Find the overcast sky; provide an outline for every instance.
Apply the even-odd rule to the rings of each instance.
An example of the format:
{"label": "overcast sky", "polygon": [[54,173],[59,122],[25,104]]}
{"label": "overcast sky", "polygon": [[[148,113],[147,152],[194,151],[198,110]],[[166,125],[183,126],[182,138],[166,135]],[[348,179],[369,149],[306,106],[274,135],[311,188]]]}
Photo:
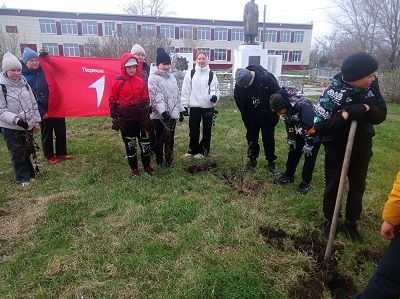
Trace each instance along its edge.
{"label": "overcast sky", "polygon": [[[328,34],[331,28],[327,16],[327,12],[333,11],[333,4],[328,0],[268,0],[264,1],[256,0],[255,2],[259,8],[259,22],[263,21],[264,4],[266,7],[266,22],[299,23],[314,23],[313,37]],[[167,11],[176,11],[176,17],[229,20],[241,21],[243,16],[243,9],[248,0],[202,0],[198,1],[190,0],[164,0],[169,4]],[[124,12],[122,8],[125,3],[129,3],[129,0],[54,0],[48,1],[26,0],[0,0],[0,6],[4,3],[9,8],[48,10],[78,12],[111,13],[119,14]]]}

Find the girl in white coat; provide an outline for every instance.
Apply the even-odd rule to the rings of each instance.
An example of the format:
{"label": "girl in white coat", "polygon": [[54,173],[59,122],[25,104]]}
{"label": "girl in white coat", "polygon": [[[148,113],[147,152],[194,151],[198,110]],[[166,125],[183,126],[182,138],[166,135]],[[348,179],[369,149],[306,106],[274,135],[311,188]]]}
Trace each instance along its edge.
{"label": "girl in white coat", "polygon": [[41,120],[36,100],[31,88],[28,84],[24,76],[21,75],[22,66],[19,60],[11,53],[7,53],[3,55],[2,70],[0,74],[0,82],[2,90],[0,93],[0,129],[7,144],[11,159],[15,180],[23,186],[29,185],[30,181],[35,178],[35,172],[30,157],[32,153],[31,149],[34,145],[26,140],[32,140],[32,133],[39,131],[39,124]]}
{"label": "girl in white coat", "polygon": [[165,165],[172,168],[173,158],[174,138],[175,134],[176,120],[183,121],[183,113],[184,109],[180,101],[179,90],[176,79],[171,73],[171,60],[169,55],[162,49],[158,49],[158,54],[156,60],[156,64],[152,63],[150,69],[150,74],[148,84],[149,96],[152,107],[152,111],[150,118],[154,120],[156,136],[155,148],[156,158],[156,162],[158,166],[162,166],[165,158]]}
{"label": "girl in white coat", "polygon": [[[196,56],[196,61],[195,72],[189,70],[186,74],[183,81],[181,98],[185,111],[186,115],[189,114],[189,129],[190,133],[189,150],[185,156],[193,156],[196,158],[202,158],[210,153],[211,134],[214,112],[214,107],[219,99],[218,80],[216,74],[210,73],[210,69],[208,63],[208,58],[205,52],[199,51]],[[200,127],[201,119],[203,123],[202,139],[200,141]]]}

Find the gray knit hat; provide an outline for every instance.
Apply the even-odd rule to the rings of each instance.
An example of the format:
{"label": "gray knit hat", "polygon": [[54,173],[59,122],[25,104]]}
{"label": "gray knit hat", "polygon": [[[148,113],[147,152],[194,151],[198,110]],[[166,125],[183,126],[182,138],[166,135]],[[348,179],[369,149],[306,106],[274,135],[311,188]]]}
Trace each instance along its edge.
{"label": "gray knit hat", "polygon": [[131,52],[132,54],[141,53],[145,54],[145,51],[143,47],[138,44],[134,44],[131,50]]}
{"label": "gray knit hat", "polygon": [[4,54],[2,64],[2,69],[5,73],[6,72],[13,69],[17,69],[21,70],[22,68],[21,62],[12,54],[8,52]]}
{"label": "gray knit hat", "polygon": [[244,87],[248,85],[250,82],[252,78],[252,75],[250,71],[246,69],[238,68],[236,71],[236,77],[235,75],[236,80],[236,84],[240,87]]}

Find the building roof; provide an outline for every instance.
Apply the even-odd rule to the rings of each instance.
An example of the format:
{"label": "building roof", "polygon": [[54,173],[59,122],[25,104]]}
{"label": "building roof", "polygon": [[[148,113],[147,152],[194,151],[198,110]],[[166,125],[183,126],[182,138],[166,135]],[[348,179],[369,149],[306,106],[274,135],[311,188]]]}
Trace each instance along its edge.
{"label": "building roof", "polygon": [[[35,17],[69,19],[96,20],[135,22],[144,22],[153,23],[151,22],[170,24],[184,24],[193,25],[216,26],[220,26],[243,27],[243,22],[241,21],[220,20],[208,19],[181,18],[173,17],[161,17],[134,15],[118,14],[89,13],[52,11],[36,10],[22,9],[0,8],[0,15],[27,17]],[[266,22],[265,26],[269,28],[279,28],[302,29],[312,30],[314,24],[310,23],[306,24],[290,23],[278,23]],[[259,27],[263,27],[263,23],[259,22]]]}

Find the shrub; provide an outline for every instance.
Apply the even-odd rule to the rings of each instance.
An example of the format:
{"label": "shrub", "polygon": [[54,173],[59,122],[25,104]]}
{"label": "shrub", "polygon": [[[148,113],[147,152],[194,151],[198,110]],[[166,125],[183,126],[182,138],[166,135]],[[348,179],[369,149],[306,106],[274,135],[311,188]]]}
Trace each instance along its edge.
{"label": "shrub", "polygon": [[384,72],[379,75],[381,90],[386,102],[391,103],[400,103],[400,89],[399,85],[400,77],[400,71],[398,70],[391,70],[393,71],[388,71]]}

